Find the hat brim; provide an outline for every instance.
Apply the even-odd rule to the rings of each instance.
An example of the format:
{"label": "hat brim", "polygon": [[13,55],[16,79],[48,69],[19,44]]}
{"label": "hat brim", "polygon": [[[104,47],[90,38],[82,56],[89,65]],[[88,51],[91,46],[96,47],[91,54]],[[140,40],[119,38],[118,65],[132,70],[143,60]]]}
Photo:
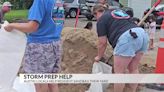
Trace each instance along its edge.
{"label": "hat brim", "polygon": [[10,7],[14,5],[2,5],[5,6],[9,6]]}

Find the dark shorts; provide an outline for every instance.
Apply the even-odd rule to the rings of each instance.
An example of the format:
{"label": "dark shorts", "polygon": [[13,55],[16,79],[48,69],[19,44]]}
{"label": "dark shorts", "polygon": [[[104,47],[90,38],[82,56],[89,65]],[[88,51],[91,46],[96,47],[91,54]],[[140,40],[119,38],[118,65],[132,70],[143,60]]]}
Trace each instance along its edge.
{"label": "dark shorts", "polygon": [[61,56],[62,52],[61,41],[52,41],[54,42],[44,43],[31,43],[27,44],[27,45],[24,58],[23,69],[25,73],[56,73],[60,71]]}

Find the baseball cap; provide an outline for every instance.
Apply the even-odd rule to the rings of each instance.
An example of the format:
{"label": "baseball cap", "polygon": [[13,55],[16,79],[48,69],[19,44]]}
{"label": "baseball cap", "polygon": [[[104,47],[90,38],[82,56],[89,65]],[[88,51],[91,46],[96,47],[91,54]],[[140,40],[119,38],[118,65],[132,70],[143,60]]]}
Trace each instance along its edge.
{"label": "baseball cap", "polygon": [[4,2],[2,6],[11,6],[13,5],[9,2]]}

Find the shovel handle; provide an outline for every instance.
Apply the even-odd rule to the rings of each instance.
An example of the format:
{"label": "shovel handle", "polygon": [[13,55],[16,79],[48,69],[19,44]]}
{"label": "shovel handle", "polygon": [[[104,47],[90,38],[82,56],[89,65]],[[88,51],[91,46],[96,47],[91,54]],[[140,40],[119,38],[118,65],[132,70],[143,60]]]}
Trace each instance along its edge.
{"label": "shovel handle", "polygon": [[155,6],[153,6],[148,12],[141,20],[138,24],[138,26],[142,26],[141,25],[146,19],[153,11],[155,8]]}
{"label": "shovel handle", "polygon": [[155,6],[155,7],[159,5],[161,1],[162,0],[158,0],[153,6]]}
{"label": "shovel handle", "polygon": [[138,26],[142,26],[141,25],[151,13],[152,13],[156,6],[158,6],[160,4],[161,0],[158,0],[148,12],[141,20],[138,24]]}
{"label": "shovel handle", "polygon": [[79,17],[80,11],[80,9],[78,8],[76,17],[75,28],[75,32],[77,27]]}

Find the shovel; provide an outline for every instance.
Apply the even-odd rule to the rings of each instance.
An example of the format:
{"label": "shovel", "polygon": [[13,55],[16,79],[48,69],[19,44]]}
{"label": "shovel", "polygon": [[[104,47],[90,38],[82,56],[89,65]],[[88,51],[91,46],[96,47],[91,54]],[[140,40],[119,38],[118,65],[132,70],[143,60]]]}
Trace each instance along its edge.
{"label": "shovel", "polygon": [[157,6],[160,4],[161,0],[158,0],[148,12],[141,20],[138,24],[138,26],[142,26],[141,25],[146,19],[153,11],[156,7]]}

